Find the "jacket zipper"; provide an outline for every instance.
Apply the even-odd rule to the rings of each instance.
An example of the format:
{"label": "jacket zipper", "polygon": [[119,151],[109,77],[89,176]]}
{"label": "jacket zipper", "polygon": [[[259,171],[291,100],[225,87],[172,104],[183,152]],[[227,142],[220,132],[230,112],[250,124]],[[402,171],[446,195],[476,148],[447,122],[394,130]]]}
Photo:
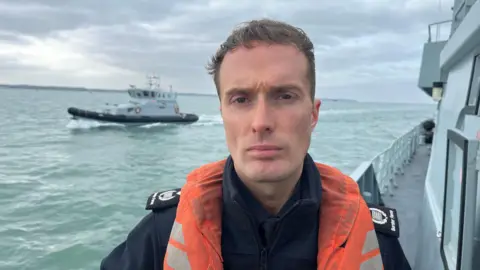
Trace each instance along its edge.
{"label": "jacket zipper", "polygon": [[[259,248],[260,254],[260,270],[267,270],[268,268],[268,250],[261,244],[257,230],[253,230],[255,231],[255,240],[257,244],[258,247],[262,246],[261,247],[261,249]],[[304,201],[300,200],[296,202],[287,210],[282,219],[287,217],[295,208],[303,202]],[[252,222],[253,217],[244,209],[240,205],[237,201],[233,201],[245,213],[249,218],[251,226],[255,228],[253,220]],[[282,225],[283,223],[281,219],[276,230],[277,231],[278,231]],[[272,244],[270,248],[273,248],[278,240],[278,238],[276,238],[274,242]]]}
{"label": "jacket zipper", "polygon": [[260,270],[267,270],[268,260],[267,262],[267,257],[268,253],[266,248],[264,246],[261,250],[260,257]]}
{"label": "jacket zipper", "polygon": [[[258,230],[254,230],[255,241],[257,245],[258,249],[260,253],[259,268],[262,270],[267,270],[268,262],[268,250],[261,244],[261,240],[259,239],[259,235]],[[250,222],[250,226],[255,229],[255,223],[253,222],[253,218],[251,214],[242,207],[238,202],[234,200],[234,202],[244,213],[248,218]]]}
{"label": "jacket zipper", "polygon": [[[275,231],[276,232],[278,232],[283,226],[283,219],[287,217],[295,208],[302,203],[301,199],[300,201],[296,201],[285,213],[281,220],[280,220],[278,225]],[[271,246],[271,248],[275,247],[277,243],[278,239],[278,237],[277,236]]]}
{"label": "jacket zipper", "polygon": [[[268,251],[266,248],[262,248],[260,256],[260,269],[263,270],[267,270],[267,262]],[[287,210],[282,219],[282,220],[280,220],[278,225],[276,229],[275,228],[275,232],[277,232],[283,227],[283,218],[285,218],[302,202],[298,201],[296,202],[295,202],[289,210]],[[278,240],[278,237],[276,237],[274,241],[270,247],[270,249],[273,249],[275,246]]]}

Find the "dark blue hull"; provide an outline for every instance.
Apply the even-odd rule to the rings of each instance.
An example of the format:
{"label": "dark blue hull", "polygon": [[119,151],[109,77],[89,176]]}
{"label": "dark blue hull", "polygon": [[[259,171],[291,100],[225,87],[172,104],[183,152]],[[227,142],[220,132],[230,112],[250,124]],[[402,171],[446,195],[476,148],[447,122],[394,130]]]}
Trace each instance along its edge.
{"label": "dark blue hull", "polygon": [[98,121],[115,123],[124,124],[142,124],[165,123],[193,123],[198,121],[199,117],[194,114],[188,114],[168,116],[140,116],[118,115],[102,113],[91,111],[71,107],[67,109],[69,114],[76,118],[81,118],[93,120]]}

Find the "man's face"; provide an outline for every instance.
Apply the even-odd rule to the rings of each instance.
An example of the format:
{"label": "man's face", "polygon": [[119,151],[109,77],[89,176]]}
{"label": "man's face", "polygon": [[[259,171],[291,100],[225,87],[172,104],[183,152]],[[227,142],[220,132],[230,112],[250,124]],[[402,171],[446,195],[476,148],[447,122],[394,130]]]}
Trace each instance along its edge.
{"label": "man's face", "polygon": [[227,145],[234,162],[236,171],[243,181],[266,182],[273,182],[282,181],[294,175],[302,165],[305,156],[310,144],[311,134],[317,122],[320,103],[319,99],[312,102],[310,95],[310,84],[307,77],[308,63],[306,58],[295,46],[285,45],[276,45],[258,44],[253,48],[249,49],[242,47],[236,49],[225,56],[219,74],[219,82],[222,118],[224,123]]}

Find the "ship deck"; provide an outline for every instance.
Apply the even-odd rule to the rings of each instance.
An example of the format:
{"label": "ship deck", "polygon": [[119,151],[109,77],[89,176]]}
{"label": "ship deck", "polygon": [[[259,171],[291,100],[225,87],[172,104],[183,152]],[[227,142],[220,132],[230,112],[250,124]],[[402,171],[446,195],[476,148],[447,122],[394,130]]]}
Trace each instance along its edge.
{"label": "ship deck", "polygon": [[416,235],[421,230],[418,228],[419,224],[421,207],[424,195],[424,186],[430,158],[430,145],[419,145],[410,163],[404,167],[404,174],[400,174],[395,177],[398,188],[393,189],[393,196],[388,195],[381,197],[386,206],[397,210],[400,233],[399,240],[402,246],[404,252],[412,268],[414,267],[417,245],[417,239],[421,239]]}

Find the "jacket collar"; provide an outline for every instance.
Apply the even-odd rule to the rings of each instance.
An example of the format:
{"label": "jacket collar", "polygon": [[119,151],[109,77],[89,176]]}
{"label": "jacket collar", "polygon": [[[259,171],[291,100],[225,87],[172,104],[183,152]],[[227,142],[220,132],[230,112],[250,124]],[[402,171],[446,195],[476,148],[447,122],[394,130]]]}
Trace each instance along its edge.
{"label": "jacket collar", "polygon": [[[309,154],[306,154],[304,161],[302,175],[296,187],[296,190],[293,195],[295,200],[307,201],[315,204],[320,207],[322,196],[322,188],[320,174],[316,165],[312,158]],[[238,203],[239,204],[245,206],[247,200],[255,200],[253,196],[246,187],[240,180],[235,171],[234,166],[234,162],[231,156],[229,156],[226,161],[223,173],[222,189],[223,195],[223,204],[227,207],[230,205]]]}

